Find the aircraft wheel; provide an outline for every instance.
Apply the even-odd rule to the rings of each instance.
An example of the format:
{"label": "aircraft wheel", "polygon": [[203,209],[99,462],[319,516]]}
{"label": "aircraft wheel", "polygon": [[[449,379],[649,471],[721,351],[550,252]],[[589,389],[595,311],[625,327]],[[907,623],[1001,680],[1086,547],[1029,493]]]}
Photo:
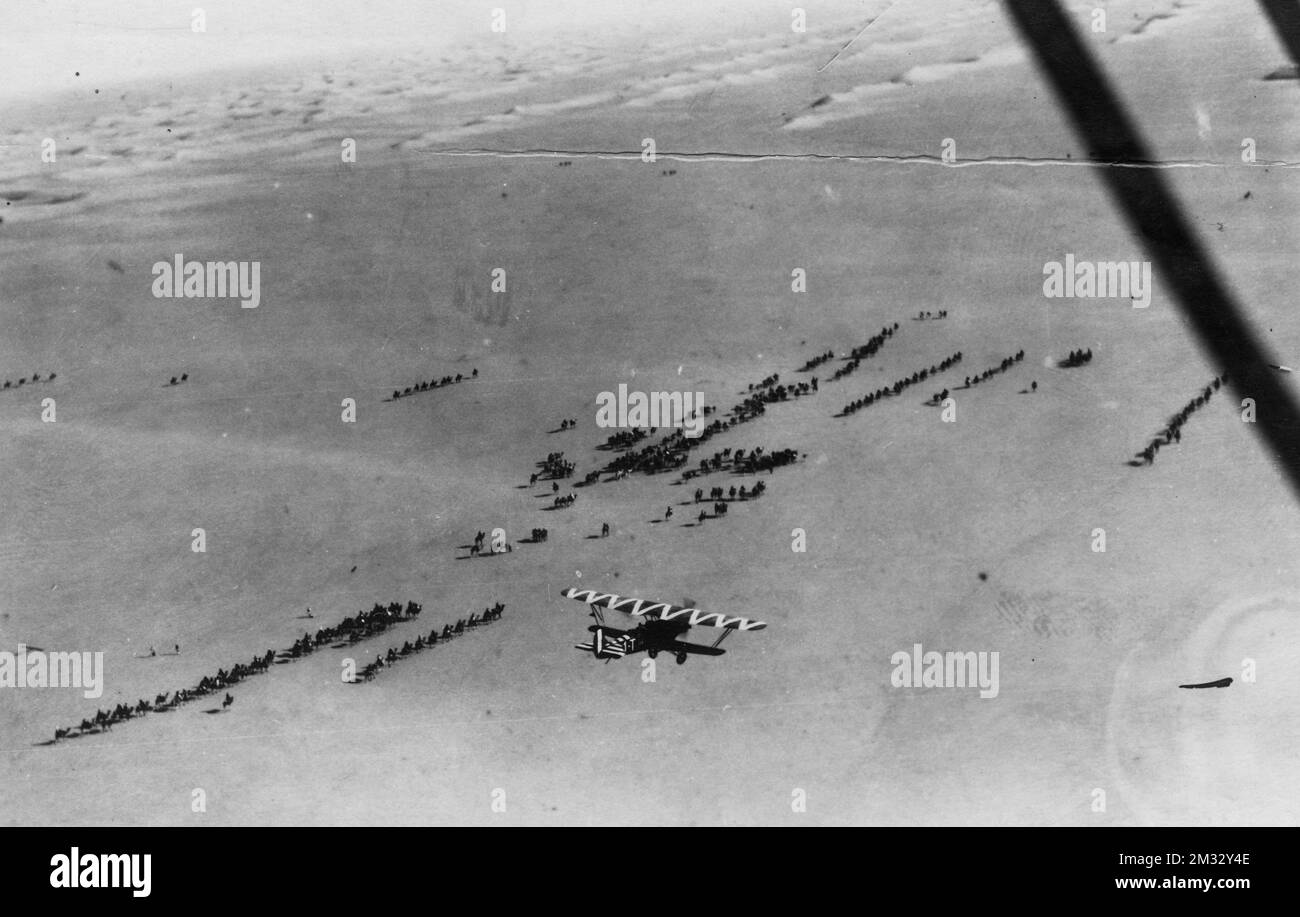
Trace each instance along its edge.
{"label": "aircraft wheel", "polygon": [[684,664],[687,660],[687,653],[678,653],[676,657],[676,661],[678,665]]}
{"label": "aircraft wheel", "polygon": [[659,650],[647,650],[649,658],[653,659],[657,658]]}

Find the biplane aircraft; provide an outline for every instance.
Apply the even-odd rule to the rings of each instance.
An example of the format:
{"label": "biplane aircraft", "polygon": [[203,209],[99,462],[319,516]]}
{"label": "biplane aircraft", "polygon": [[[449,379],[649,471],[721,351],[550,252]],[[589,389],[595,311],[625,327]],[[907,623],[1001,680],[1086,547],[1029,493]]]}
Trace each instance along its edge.
{"label": "biplane aircraft", "polygon": [[[592,635],[592,642],[574,645],[578,649],[590,652],[597,658],[609,660],[644,650],[653,660],[660,652],[673,653],[678,664],[683,664],[690,654],[718,656],[725,652],[720,645],[731,632],[738,630],[761,630],[767,626],[764,622],[679,606],[588,590],[570,588],[560,593],[565,597],[587,603],[596,623],[588,628]],[[711,645],[691,644],[678,639],[693,626],[712,626],[723,631]],[[605,624],[602,608],[620,611],[640,620],[635,628],[625,631]]]}

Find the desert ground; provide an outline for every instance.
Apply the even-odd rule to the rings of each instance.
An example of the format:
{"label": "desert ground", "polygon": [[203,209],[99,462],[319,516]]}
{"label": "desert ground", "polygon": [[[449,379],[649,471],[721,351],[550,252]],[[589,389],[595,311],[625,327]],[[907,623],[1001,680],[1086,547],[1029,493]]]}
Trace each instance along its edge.
{"label": "desert ground", "polygon": [[[1148,468],[1128,462],[1221,369],[1205,356],[1156,272],[1152,303],[1043,297],[1043,264],[1058,259],[1145,260],[997,2],[809,5],[807,31],[792,31],[790,6],[756,1],[685,19],[570,21],[534,2],[495,34],[488,6],[462,5],[445,32],[383,19],[369,45],[361,12],[343,23],[356,42],[287,43],[293,17],[233,32],[219,5],[208,6],[212,40],[247,54],[188,53],[189,19],[165,35],[130,34],[109,80],[104,48],[55,14],[10,37],[21,64],[50,71],[0,98],[6,137],[0,149],[0,378],[43,378],[0,392],[0,647],[104,652],[104,694],[0,687],[0,822],[7,824],[257,825],[736,824],[1019,825],[1294,824],[1300,817],[1296,697],[1300,682],[1300,515],[1283,475],[1225,386]],[[1300,366],[1300,331],[1289,290],[1300,201],[1296,80],[1264,79],[1288,58],[1254,5],[1221,0],[1109,3],[1106,33],[1086,32],[1091,4],[1071,4],[1093,49],[1161,159],[1188,216],[1279,363]],[[616,457],[596,423],[596,397],[619,387],[700,392],[721,418],[771,374],[820,386],[712,437],[685,466],[722,449],[797,449],[800,461],[760,476],[768,491],[698,525],[693,489],[754,483],[753,474],[640,474],[573,487]],[[575,650],[591,620],[560,591],[577,586],[762,620],[767,629],[731,635],[720,658],[658,659],[651,682],[640,655],[603,662]],[[54,729],[182,687],[374,605],[418,601],[424,613],[354,646],[322,646],[216,694],[53,743]],[[999,652],[1000,692],[893,686],[891,656],[920,642],[926,649]],[[151,267],[175,257],[260,262],[261,300],[154,297]],[[390,665],[371,682],[345,683],[340,670],[500,601],[502,618]],[[842,406],[959,351],[961,364],[847,417]],[[536,464],[557,451],[577,465],[564,510]],[[849,376],[830,380],[849,352],[897,321],[899,329]],[[469,556],[476,531],[506,530],[510,553]],[[393,390],[456,373],[466,381],[392,401]],[[968,390],[962,380],[1022,349],[1024,360]],[[499,267],[511,292],[505,308],[485,290]],[[954,421],[925,400],[953,388]],[[1085,347],[1094,359],[1069,370],[1058,362]],[[156,41],[159,73],[135,68]],[[808,373],[797,369],[828,349],[835,359]],[[1228,689],[1178,688],[1231,675]]]}

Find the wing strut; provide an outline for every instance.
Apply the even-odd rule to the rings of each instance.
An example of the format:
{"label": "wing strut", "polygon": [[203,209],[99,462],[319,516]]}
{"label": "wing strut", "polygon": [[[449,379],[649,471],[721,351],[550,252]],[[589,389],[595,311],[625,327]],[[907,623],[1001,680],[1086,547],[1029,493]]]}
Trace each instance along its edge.
{"label": "wing strut", "polygon": [[720,645],[732,631],[732,629],[723,629],[722,632],[717,639],[711,646],[715,648],[719,647]]}

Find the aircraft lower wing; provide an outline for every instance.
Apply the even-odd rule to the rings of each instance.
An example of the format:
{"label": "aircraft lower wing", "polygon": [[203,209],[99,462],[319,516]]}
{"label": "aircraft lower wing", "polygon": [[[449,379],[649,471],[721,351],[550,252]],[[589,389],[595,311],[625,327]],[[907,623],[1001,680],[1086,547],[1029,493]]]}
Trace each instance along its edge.
{"label": "aircraft lower wing", "polygon": [[675,641],[670,649],[665,650],[668,652],[679,652],[711,656],[718,656],[723,655],[726,651],[719,647],[715,646],[706,646]]}

